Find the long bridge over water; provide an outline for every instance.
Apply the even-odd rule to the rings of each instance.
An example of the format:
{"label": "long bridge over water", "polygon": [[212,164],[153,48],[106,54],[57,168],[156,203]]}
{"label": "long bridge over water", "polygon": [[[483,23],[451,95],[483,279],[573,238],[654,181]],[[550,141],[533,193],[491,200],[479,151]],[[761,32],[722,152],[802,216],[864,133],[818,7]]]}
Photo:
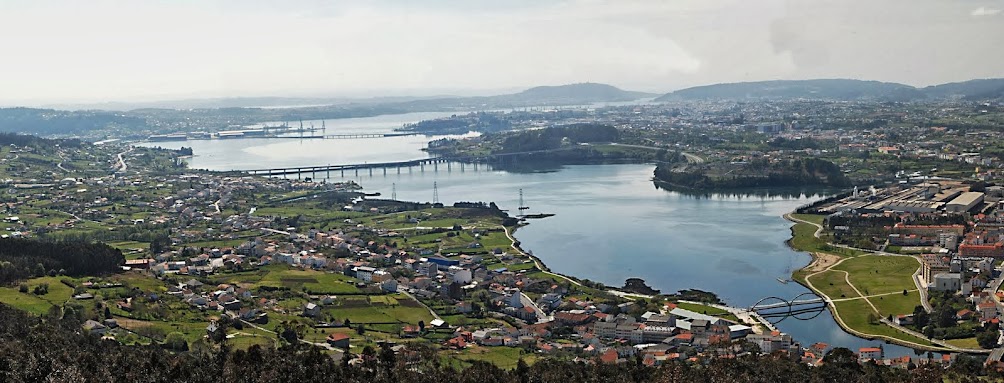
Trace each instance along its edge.
{"label": "long bridge over water", "polygon": [[368,171],[369,175],[373,175],[374,169],[381,170],[385,176],[389,169],[395,170],[398,175],[404,169],[411,173],[415,167],[424,172],[428,166],[434,171],[438,171],[441,166],[445,167],[450,172],[455,165],[463,171],[467,166],[471,166],[476,170],[481,166],[493,164],[502,164],[513,161],[520,156],[532,154],[568,150],[569,148],[558,149],[518,152],[492,154],[480,156],[462,156],[436,157],[404,161],[327,165],[287,167],[243,170],[241,171],[252,175],[277,176],[296,175],[300,177],[305,174],[309,174],[314,178],[319,174],[324,174],[328,179],[334,171],[341,176],[345,176],[345,171],[350,171],[359,176],[359,170]]}

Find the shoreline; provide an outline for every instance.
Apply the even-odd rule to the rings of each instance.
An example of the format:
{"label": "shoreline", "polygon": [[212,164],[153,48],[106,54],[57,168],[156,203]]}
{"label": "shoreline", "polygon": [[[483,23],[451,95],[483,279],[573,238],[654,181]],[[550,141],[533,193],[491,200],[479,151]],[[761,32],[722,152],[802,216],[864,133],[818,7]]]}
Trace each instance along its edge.
{"label": "shoreline", "polygon": [[[893,344],[914,349],[920,350],[940,352],[955,352],[968,353],[963,350],[956,350],[943,347],[923,345],[883,335],[865,333],[857,330],[850,327],[844,322],[834,304],[833,299],[814,287],[807,281],[808,277],[822,271],[814,271],[810,269],[823,259],[825,258],[814,252],[807,252],[794,248],[791,244],[791,238],[784,242],[793,250],[799,252],[808,253],[812,259],[809,264],[792,272],[791,279],[826,301],[826,306],[833,319],[841,329],[848,334],[862,339],[871,340],[881,340]],[[791,216],[795,211],[783,214],[782,218],[794,223],[805,223],[818,227],[814,235],[818,235],[823,228],[811,222],[800,220]],[[814,273],[804,276],[805,280],[794,275],[799,272],[809,272]],[[850,257],[839,257],[837,262],[829,266],[833,266]],[[793,225],[790,229],[793,239],[795,234]],[[894,327],[891,328],[898,330]]]}
{"label": "shoreline", "polygon": [[[510,248],[514,249],[517,253],[530,259],[534,262],[536,268],[541,272],[570,282],[570,283],[580,287],[589,287],[582,284],[578,278],[559,273],[554,272],[538,257],[523,250],[520,245],[520,241],[516,239],[514,235],[519,227],[529,225],[527,224],[513,226],[511,229],[507,226],[501,226],[509,240],[511,241]],[[606,290],[597,290],[606,292],[622,298],[629,298],[634,299],[638,298],[651,299],[655,296],[625,291],[610,286],[606,286]]]}

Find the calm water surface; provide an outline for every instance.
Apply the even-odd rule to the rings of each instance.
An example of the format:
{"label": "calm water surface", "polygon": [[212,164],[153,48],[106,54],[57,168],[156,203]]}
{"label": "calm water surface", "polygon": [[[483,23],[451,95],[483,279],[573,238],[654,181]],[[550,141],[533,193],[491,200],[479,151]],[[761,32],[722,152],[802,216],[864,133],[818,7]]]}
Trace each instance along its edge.
{"label": "calm water surface", "polygon": [[[441,202],[448,204],[459,201],[495,201],[502,209],[517,209],[520,188],[531,213],[555,213],[553,217],[537,220],[515,233],[525,249],[534,251],[553,271],[618,286],[627,278],[638,276],[665,293],[693,287],[717,293],[728,305],[747,306],[769,295],[790,299],[809,290],[795,283],[783,284],[777,281],[811,261],[806,253],[795,252],[786,246],[791,224],[780,216],[821,196],[811,193],[785,192],[783,196],[721,195],[695,196],[657,189],[650,180],[654,165],[593,165],[569,166],[550,173],[513,173],[466,166],[462,172],[456,163],[448,170],[441,164],[438,171],[414,169],[398,171],[347,174],[345,179],[334,173],[331,181],[353,179],[370,192],[381,192],[387,198],[395,188],[399,200],[432,201],[434,182]],[[190,167],[222,170],[408,160],[426,156],[420,150],[430,138],[413,136],[364,140],[295,140],[249,139],[155,143],[150,145],[168,147],[192,146],[196,154],[190,161]],[[827,311],[811,321],[785,320],[778,326],[804,345],[821,342],[853,349],[879,345],[881,341],[869,341],[847,334],[838,327]],[[355,132],[383,132],[427,117],[425,113],[360,119],[326,121],[329,134],[334,126]],[[913,350],[885,343],[886,356],[911,355]]]}

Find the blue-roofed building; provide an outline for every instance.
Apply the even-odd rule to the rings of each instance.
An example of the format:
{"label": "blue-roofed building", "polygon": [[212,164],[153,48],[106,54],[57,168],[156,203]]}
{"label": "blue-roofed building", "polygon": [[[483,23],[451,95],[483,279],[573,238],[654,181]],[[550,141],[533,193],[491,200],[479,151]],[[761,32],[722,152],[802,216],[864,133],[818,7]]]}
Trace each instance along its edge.
{"label": "blue-roofed building", "polygon": [[444,268],[448,268],[450,266],[456,266],[460,264],[460,261],[437,257],[428,257],[427,260],[429,262],[434,263],[440,266],[444,266]]}

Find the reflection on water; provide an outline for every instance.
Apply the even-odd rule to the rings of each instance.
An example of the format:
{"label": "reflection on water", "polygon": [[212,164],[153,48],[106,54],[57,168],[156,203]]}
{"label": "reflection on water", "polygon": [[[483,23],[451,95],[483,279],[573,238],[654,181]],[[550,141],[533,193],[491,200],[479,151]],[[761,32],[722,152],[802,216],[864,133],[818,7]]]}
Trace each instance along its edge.
{"label": "reflection on water", "polygon": [[[530,213],[555,213],[553,217],[536,220],[516,233],[524,248],[534,251],[554,271],[619,286],[629,277],[641,277],[651,286],[665,292],[694,288],[715,292],[731,305],[749,306],[767,295],[790,299],[809,291],[796,283],[780,284],[776,278],[784,278],[810,261],[808,254],[793,251],[785,245],[791,224],[780,216],[827,193],[808,190],[755,190],[739,193],[686,193],[659,189],[651,181],[654,165],[579,165],[510,173],[483,165],[443,166],[394,170],[338,174],[331,172],[331,181],[354,179],[369,192],[379,192],[388,197],[393,187],[400,200],[433,201],[433,184],[437,184],[439,199],[448,204],[459,201],[494,201],[503,209],[516,209],[521,188]],[[426,156],[420,150],[429,138],[409,137],[351,140],[284,140],[250,139],[157,143],[152,146],[192,146],[197,156],[191,160],[191,167],[224,170],[410,160]],[[784,320],[778,326],[804,344],[821,342],[853,349],[882,343],[857,338],[840,330],[828,311],[811,320]],[[383,116],[381,121],[358,119],[363,131],[386,129],[411,121],[412,116],[401,115],[396,119]],[[909,355],[911,350],[895,345],[885,345],[887,356]]]}

